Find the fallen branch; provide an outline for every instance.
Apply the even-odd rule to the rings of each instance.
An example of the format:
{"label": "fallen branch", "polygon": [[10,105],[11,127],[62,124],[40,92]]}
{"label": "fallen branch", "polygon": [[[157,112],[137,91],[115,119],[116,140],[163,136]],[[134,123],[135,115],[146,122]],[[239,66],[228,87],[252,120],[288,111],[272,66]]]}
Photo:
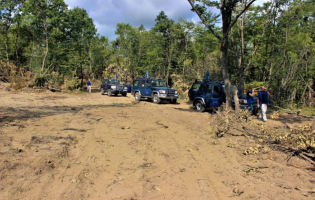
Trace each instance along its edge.
{"label": "fallen branch", "polygon": [[290,166],[301,169],[314,170],[315,170],[315,167],[312,167],[300,166],[292,164],[287,164],[287,166]]}

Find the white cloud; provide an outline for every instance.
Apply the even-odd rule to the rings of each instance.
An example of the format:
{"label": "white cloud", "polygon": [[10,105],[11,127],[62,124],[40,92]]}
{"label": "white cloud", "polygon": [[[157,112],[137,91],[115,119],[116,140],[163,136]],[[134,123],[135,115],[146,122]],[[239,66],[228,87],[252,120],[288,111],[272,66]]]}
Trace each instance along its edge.
{"label": "white cloud", "polygon": [[[163,10],[169,18],[176,21],[180,18],[191,20],[195,22],[199,22],[200,21],[197,15],[191,11],[191,7],[187,0],[64,0],[69,5],[69,9],[70,8],[78,7],[83,8],[87,11],[89,15],[94,21],[99,33],[112,40],[116,39],[115,32],[117,23],[129,23],[130,25],[139,27],[142,23],[147,30],[154,26],[156,16]],[[254,5],[261,5],[271,0],[257,0]]]}
{"label": "white cloud", "polygon": [[111,39],[115,39],[115,32],[117,23],[129,23],[130,25],[139,27],[142,23],[147,30],[148,29],[154,26],[156,16],[163,10],[170,19],[177,20],[181,17],[185,19],[196,19],[195,14],[190,10],[191,8],[187,0],[182,0],[92,0],[64,0],[69,6],[71,8],[78,7],[86,9],[89,15],[94,21],[99,33]]}

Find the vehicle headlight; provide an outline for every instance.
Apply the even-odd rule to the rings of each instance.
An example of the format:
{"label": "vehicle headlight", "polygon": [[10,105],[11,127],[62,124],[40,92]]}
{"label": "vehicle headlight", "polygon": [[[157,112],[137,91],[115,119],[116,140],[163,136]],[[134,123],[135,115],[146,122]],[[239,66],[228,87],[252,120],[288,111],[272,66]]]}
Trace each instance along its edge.
{"label": "vehicle headlight", "polygon": [[175,91],[175,94],[178,94],[178,91]]}
{"label": "vehicle headlight", "polygon": [[167,92],[164,90],[159,90],[159,93],[164,94]]}
{"label": "vehicle headlight", "polygon": [[129,87],[125,87],[123,88],[127,90],[128,88]]}
{"label": "vehicle headlight", "polygon": [[116,86],[111,86],[111,89],[116,89]]}

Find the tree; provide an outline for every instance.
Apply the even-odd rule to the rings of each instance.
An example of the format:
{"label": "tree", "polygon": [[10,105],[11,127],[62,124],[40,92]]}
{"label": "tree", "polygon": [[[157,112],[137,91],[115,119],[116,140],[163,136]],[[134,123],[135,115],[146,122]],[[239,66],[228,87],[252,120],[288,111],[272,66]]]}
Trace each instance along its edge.
{"label": "tree", "polygon": [[[227,107],[232,107],[232,101],[231,84],[230,77],[227,63],[227,59],[229,44],[229,33],[231,29],[237,21],[240,16],[248,9],[255,0],[251,0],[235,17],[233,20],[232,15],[239,1],[237,0],[221,0],[220,2],[216,1],[204,0],[188,0],[192,8],[192,11],[196,12],[202,22],[220,42],[221,60],[221,68],[226,90],[227,95],[226,102]],[[214,29],[214,21],[215,23],[221,14],[222,25],[222,35],[220,36]],[[212,7],[216,8],[220,11],[220,15],[214,15],[207,10]],[[194,2],[200,2],[201,4],[196,3]]]}
{"label": "tree", "polygon": [[91,77],[91,63],[92,61],[90,53],[91,51],[91,44],[92,40],[96,33],[96,29],[92,19],[88,15],[85,9],[76,7],[73,9],[68,11],[66,20],[67,26],[66,30],[67,30],[68,39],[72,42],[69,44],[73,47],[72,54],[77,55],[77,59],[74,61],[76,66],[80,68],[80,72],[76,71],[81,79],[81,87],[83,87],[84,71],[83,66],[86,62],[83,55],[87,55],[89,59],[89,66],[88,73]]}
{"label": "tree", "polygon": [[34,31],[38,34],[37,37],[43,41],[45,48],[44,54],[41,66],[40,74],[42,75],[44,71],[46,64],[47,58],[49,51],[49,45],[51,37],[54,33],[59,32],[60,26],[65,18],[65,13],[67,9],[67,5],[65,4],[64,0],[29,0],[24,3],[24,15],[28,15],[28,17],[31,21],[31,23],[35,25],[32,27],[38,30]]}
{"label": "tree", "polygon": [[14,15],[18,14],[18,10],[21,3],[21,1],[19,0],[1,0],[0,5],[0,19],[2,30],[4,31],[5,39],[5,40],[6,60],[8,64],[10,62],[9,53],[10,55],[9,42],[9,35],[11,27],[14,22]]}

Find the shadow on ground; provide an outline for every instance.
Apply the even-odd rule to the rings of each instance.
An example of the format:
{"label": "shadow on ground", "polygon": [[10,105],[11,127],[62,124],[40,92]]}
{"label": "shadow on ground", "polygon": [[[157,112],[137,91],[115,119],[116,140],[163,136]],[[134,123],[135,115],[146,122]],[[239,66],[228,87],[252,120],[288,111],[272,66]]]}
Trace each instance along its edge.
{"label": "shadow on ground", "polygon": [[11,108],[13,107],[5,108],[1,108],[0,119],[0,125],[6,122],[12,122],[16,120],[21,121],[25,121],[31,118],[39,118],[57,115],[61,114],[72,113],[74,114],[81,111],[86,110],[105,108],[114,107],[129,107],[134,106],[138,103],[134,102],[131,102],[133,103],[116,103],[105,105],[93,105],[71,106],[51,106],[31,107],[27,106],[29,107]]}

